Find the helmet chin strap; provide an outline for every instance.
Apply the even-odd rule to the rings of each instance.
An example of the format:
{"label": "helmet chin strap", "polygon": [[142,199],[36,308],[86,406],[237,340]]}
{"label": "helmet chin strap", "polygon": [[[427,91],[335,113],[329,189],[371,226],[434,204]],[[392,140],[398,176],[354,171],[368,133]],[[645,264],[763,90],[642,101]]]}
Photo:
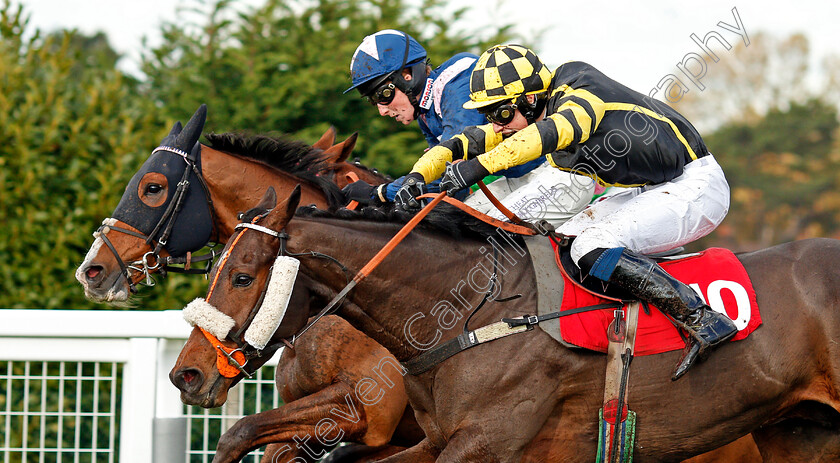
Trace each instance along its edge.
{"label": "helmet chin strap", "polygon": [[402,91],[407,96],[409,101],[414,108],[414,113],[413,117],[415,120],[419,117],[420,111],[420,107],[417,95],[422,92],[426,79],[426,59],[410,65],[411,81],[405,79],[402,73],[405,70],[410,48],[410,43],[409,36],[403,32],[405,40],[405,49],[402,63],[398,71],[393,74],[392,81],[396,87]]}
{"label": "helmet chin strap", "polygon": [[[422,94],[427,83],[427,75],[426,70],[427,62],[423,60],[408,67],[394,73],[391,79],[395,86],[406,95],[409,101],[414,108],[414,117],[415,121],[419,117],[421,108],[418,96]],[[403,75],[404,69],[409,69],[412,78],[408,81]]]}
{"label": "helmet chin strap", "polygon": [[521,95],[516,100],[517,107],[526,120],[529,125],[534,123],[541,116],[542,116],[546,106],[547,100],[545,97],[545,93],[542,93],[535,96],[534,104],[528,101],[527,95]]}

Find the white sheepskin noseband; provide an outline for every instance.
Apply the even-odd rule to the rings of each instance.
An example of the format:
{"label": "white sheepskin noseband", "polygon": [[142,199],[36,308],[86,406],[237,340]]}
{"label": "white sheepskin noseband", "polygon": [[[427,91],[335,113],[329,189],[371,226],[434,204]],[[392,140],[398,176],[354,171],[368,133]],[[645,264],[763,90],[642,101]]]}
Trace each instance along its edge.
{"label": "white sheepskin noseband", "polygon": [[216,337],[221,340],[226,338],[231,330],[234,326],[235,322],[233,318],[223,313],[210,304],[204,298],[196,298],[183,309],[183,318],[193,326],[199,326]]}
{"label": "white sheepskin noseband", "polygon": [[261,306],[245,333],[244,338],[247,343],[259,350],[264,349],[282,321],[286,312],[300,264],[297,259],[287,256],[280,256],[276,258],[272,269],[265,297]]}

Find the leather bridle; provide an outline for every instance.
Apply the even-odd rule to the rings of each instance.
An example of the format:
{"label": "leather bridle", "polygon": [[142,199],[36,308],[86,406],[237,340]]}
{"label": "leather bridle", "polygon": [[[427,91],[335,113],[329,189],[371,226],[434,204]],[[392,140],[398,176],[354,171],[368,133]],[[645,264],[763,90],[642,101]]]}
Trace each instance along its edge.
{"label": "leather bridle", "polygon": [[[138,280],[147,286],[154,286],[155,282],[151,275],[155,270],[160,270],[165,277],[167,271],[192,274],[207,274],[216,256],[215,250],[211,249],[209,254],[193,257],[189,251],[185,257],[169,257],[161,258],[160,253],[167,244],[190,185],[189,174],[194,173],[199,180],[208,206],[212,227],[217,235],[207,243],[214,243],[218,238],[218,230],[215,223],[214,208],[208,186],[196,164],[185,151],[170,146],[158,146],[150,156],[160,151],[166,151],[179,155],[186,163],[184,173],[166,210],[152,231],[149,235],[122,227],[116,226],[117,220],[107,217],[93,235],[96,238],[101,238],[115,258],[121,270],[121,275],[126,278],[130,291],[133,295],[137,290],[131,271],[139,272],[146,278]],[[106,235],[112,230],[142,239],[150,249],[139,260],[126,264]],[[207,261],[205,268],[191,269],[192,263]],[[173,265],[185,265],[177,268]],[[159,233],[159,238],[155,238]]]}
{"label": "leather bridle", "polygon": [[[244,369],[250,360],[263,355],[263,350],[258,349],[245,341],[244,334],[250,326],[262,305],[270,283],[270,278],[267,278],[259,297],[251,309],[245,321],[235,333],[226,337],[228,341],[235,344],[237,348],[226,348],[220,340],[203,328],[199,327],[202,333],[217,350],[217,367],[222,376],[233,377],[240,372],[251,378],[253,373]],[[279,232],[257,224],[268,212],[257,216],[250,222],[242,222],[235,226],[234,231],[242,231],[232,239],[232,242],[219,265],[215,276],[208,291],[207,300],[209,301],[222,270],[233,250],[246,230],[251,229],[271,236],[279,240],[280,245],[275,256],[304,257],[324,258],[339,266],[349,282],[349,270],[338,260],[328,255],[313,251],[298,253],[293,253],[288,250],[287,243],[289,236],[283,229]],[[293,348],[295,340],[321,317],[320,316],[310,322],[291,337],[283,338],[282,342],[287,346]],[[268,270],[267,274],[272,275],[273,267]]]}

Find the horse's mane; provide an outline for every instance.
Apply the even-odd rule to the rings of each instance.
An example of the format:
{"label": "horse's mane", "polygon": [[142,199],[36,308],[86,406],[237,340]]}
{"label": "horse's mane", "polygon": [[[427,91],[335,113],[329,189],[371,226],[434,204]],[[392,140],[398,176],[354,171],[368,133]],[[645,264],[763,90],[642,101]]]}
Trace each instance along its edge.
{"label": "horse's mane", "polygon": [[[499,229],[492,225],[485,223],[449,204],[441,203],[420,222],[419,228],[441,233],[457,239],[467,238],[481,240],[485,240],[491,236],[497,235]],[[343,208],[327,211],[308,206],[297,209],[296,215],[301,217],[324,218],[332,218],[353,221],[364,221],[405,224],[414,216],[391,207],[366,207],[356,211]]]}
{"label": "horse's mane", "polygon": [[344,202],[344,197],[337,185],[331,181],[320,176],[326,167],[322,150],[313,147],[303,142],[282,137],[263,134],[231,133],[209,133],[204,136],[209,142],[208,147],[239,157],[249,159],[266,165],[313,184],[321,189],[324,193],[331,209],[341,207]]}
{"label": "horse's mane", "polygon": [[[300,207],[296,214],[300,216],[318,218],[335,218],[345,220],[361,220],[403,224],[409,221],[413,215],[395,209],[391,206],[378,208],[366,207],[357,212],[343,208],[345,198],[336,184],[318,175],[327,167],[321,154],[324,152],[303,142],[264,134],[228,133],[210,133],[205,135],[210,148],[228,153],[232,155],[256,161],[316,185],[326,194],[330,210],[321,210],[314,207]],[[498,229],[475,218],[448,204],[441,204],[420,223],[420,228],[442,233],[457,239],[466,238],[484,239],[497,233]],[[356,160],[357,167],[362,165]],[[254,216],[261,212],[254,211]]]}

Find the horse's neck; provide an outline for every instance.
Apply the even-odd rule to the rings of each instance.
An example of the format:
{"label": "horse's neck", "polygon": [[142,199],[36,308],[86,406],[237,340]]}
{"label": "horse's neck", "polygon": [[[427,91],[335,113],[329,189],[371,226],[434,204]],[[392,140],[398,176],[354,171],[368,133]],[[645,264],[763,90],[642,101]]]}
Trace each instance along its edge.
{"label": "horse's neck", "polygon": [[[372,185],[378,185],[388,182],[386,178],[362,166],[347,162],[340,162],[332,165],[333,178],[336,184],[342,187],[353,182],[352,178],[357,178],[366,182]],[[355,174],[355,177],[348,177],[349,174]]]}
{"label": "horse's neck", "polygon": [[260,163],[228,154],[202,146],[202,174],[207,184],[213,204],[219,241],[224,243],[232,235],[234,227],[239,223],[238,214],[248,210],[258,204],[269,186],[274,187],[279,197],[286,197],[299,183],[301,187],[301,204],[314,204],[323,208],[327,207],[326,197],[319,188],[290,174],[283,172]]}
{"label": "horse's neck", "polygon": [[[489,288],[489,278],[494,269],[492,243],[470,240],[459,241],[434,233],[414,231],[385,258],[382,263],[354,288],[340,314],[358,329],[384,346],[400,360],[414,356],[431,342],[438,343],[454,337],[461,331],[465,319],[480,302]],[[394,235],[400,227],[391,224],[325,219],[298,218],[291,223],[288,230],[291,235],[289,246],[294,252],[317,251],[336,258],[356,274]],[[499,253],[497,268],[503,293],[525,293],[525,300],[532,296],[534,284],[529,258],[520,256],[521,263],[500,268],[506,257]],[[332,296],[342,289],[346,279],[337,266],[325,264],[323,260],[305,257],[301,261],[302,270],[312,279],[328,287]],[[491,302],[470,321],[471,329],[498,320],[499,306]],[[502,253],[517,255],[517,251],[507,248]],[[521,310],[528,311],[530,303],[526,302]]]}

